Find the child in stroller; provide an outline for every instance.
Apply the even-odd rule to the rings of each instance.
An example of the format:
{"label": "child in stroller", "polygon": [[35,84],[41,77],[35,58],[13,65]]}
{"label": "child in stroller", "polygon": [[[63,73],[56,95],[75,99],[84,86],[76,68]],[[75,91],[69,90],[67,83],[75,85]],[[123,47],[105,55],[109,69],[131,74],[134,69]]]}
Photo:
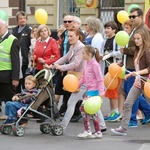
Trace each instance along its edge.
{"label": "child in stroller", "polygon": [[14,127],[11,125],[4,125],[6,124],[1,125],[0,130],[2,134],[10,134],[13,129],[13,134],[17,136],[23,136],[25,131],[25,129],[21,126],[19,124],[22,119],[28,119],[32,120],[32,118],[27,117],[27,114],[32,113],[34,121],[35,119],[38,120],[40,119],[41,124],[40,125],[40,131],[43,133],[47,134],[51,132],[54,135],[61,135],[63,134],[63,130],[61,126],[60,125],[56,125],[56,123],[54,122],[58,117],[59,112],[58,111],[57,106],[54,100],[54,94],[53,87],[52,78],[54,75],[54,73],[52,73],[52,70],[48,70],[44,69],[40,71],[35,75],[37,84],[38,93],[33,95],[34,94],[27,96],[29,95],[24,96],[18,100],[18,101],[22,100],[26,98],[31,99],[31,103],[26,107],[23,107],[21,116],[20,116],[16,122],[15,121]]}
{"label": "child in stroller", "polygon": [[25,78],[25,89],[23,89],[21,93],[19,93],[13,96],[12,101],[8,101],[6,104],[5,109],[5,114],[7,117],[7,119],[2,123],[5,125],[10,125],[14,124],[17,120],[17,112],[20,108],[25,107],[27,107],[31,102],[31,97],[20,100],[19,99],[24,96],[27,95],[29,96],[34,95],[38,93],[37,89],[35,88],[36,86],[36,77],[35,77],[31,75],[30,75]]}

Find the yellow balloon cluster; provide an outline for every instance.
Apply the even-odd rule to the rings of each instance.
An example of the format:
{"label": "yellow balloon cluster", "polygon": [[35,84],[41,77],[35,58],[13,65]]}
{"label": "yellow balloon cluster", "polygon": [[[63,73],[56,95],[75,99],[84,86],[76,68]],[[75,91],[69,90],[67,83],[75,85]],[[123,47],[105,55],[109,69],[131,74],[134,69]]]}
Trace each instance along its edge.
{"label": "yellow balloon cluster", "polygon": [[40,24],[46,24],[48,19],[48,17],[47,12],[43,9],[39,8],[41,9],[37,9],[35,12],[35,17],[36,21]]}

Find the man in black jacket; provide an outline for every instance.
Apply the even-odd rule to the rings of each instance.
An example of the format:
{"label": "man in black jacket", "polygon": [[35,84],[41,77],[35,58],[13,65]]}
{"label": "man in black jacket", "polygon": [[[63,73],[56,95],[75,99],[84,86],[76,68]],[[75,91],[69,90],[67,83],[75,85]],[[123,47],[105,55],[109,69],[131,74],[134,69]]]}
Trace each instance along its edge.
{"label": "man in black jacket", "polygon": [[12,34],[16,37],[18,38],[21,49],[22,57],[23,57],[22,66],[22,71],[23,77],[20,81],[20,85],[18,89],[18,92],[21,92],[21,85],[23,89],[24,87],[24,81],[26,69],[28,68],[28,58],[29,48],[31,44],[31,29],[32,29],[31,27],[27,25],[27,16],[25,12],[21,11],[19,11],[18,13],[17,11],[16,17],[17,23],[18,21],[18,26],[16,26],[13,30]]}
{"label": "man in black jacket", "polygon": [[11,100],[12,98],[16,93],[16,87],[18,86],[19,82],[20,64],[19,51],[20,49],[19,44],[17,38],[16,38],[8,32],[7,24],[4,20],[0,19],[0,57],[1,55],[0,60],[0,96],[5,98],[5,101]]}

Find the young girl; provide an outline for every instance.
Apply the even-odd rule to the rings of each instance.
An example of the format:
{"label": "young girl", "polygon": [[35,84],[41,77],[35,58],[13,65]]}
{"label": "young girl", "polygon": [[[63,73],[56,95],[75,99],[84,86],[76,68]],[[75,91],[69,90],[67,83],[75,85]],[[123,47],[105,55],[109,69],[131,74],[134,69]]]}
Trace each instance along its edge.
{"label": "young girl", "polygon": [[[85,84],[87,89],[87,93],[86,91],[87,96],[86,98],[88,97],[88,93],[92,93],[91,92],[95,95],[93,96],[103,96],[104,94],[104,84],[103,77],[101,71],[100,64],[99,64],[101,57],[100,57],[98,49],[88,45],[84,47],[82,54],[84,59],[87,60],[83,73],[82,77],[79,82],[79,87],[83,84]],[[95,131],[95,132],[92,136],[92,133],[90,129],[90,125],[89,120],[90,122],[89,116],[84,110],[83,104],[87,100],[85,99],[82,104],[81,108],[80,108],[82,115],[84,118],[84,126],[85,130],[84,132],[79,134],[78,137],[81,138],[102,138],[102,135],[98,119],[97,114],[95,114],[91,115],[91,116],[93,120]]]}
{"label": "young girl", "polygon": [[[148,31],[140,29],[134,32],[134,39],[136,47],[135,48],[134,61],[135,71],[130,73],[125,76],[126,79],[132,76],[135,76],[135,80],[133,85],[129,92],[125,102],[124,104],[124,108],[123,112],[124,116],[123,115],[122,123],[120,127],[115,129],[111,129],[112,132],[118,135],[126,135],[127,133],[128,121],[129,123],[132,107],[134,103],[137,99],[143,92],[144,84],[142,80],[141,82],[140,76],[148,77],[148,74],[150,74],[150,53],[150,45],[149,40],[150,42],[150,36]],[[148,99],[150,103],[150,99],[146,98]]]}
{"label": "young girl", "polygon": [[22,92],[17,94],[13,96],[12,101],[8,101],[6,104],[5,109],[5,115],[8,116],[6,120],[5,120],[3,124],[9,125],[14,124],[17,119],[17,112],[20,108],[25,107],[27,107],[31,102],[31,97],[21,100],[23,101],[18,101],[19,99],[20,98],[26,95],[35,94],[37,94],[38,91],[37,90],[35,87],[36,85],[36,78],[34,76],[30,75],[28,75],[25,79],[25,89],[22,90]]}

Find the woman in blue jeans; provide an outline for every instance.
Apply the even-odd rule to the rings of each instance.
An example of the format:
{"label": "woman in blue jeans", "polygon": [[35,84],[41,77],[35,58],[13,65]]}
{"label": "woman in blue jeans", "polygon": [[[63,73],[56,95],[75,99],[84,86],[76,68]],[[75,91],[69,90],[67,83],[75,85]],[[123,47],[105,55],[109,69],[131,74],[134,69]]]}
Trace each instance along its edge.
{"label": "woman in blue jeans", "polygon": [[[138,109],[142,111],[144,115],[144,117],[145,117],[141,123],[144,124],[148,123],[150,120],[150,106],[146,100],[144,96],[145,95],[140,95],[136,101],[135,101],[133,106],[132,107],[131,117],[128,125],[129,128],[136,127],[138,126],[138,121],[136,116],[137,116]],[[131,76],[133,77],[131,77],[127,80],[124,80],[124,91],[126,95],[127,96],[134,82],[135,78],[136,77]],[[131,72],[135,70],[129,70],[128,68],[128,71],[132,71]]]}
{"label": "woman in blue jeans", "polygon": [[[134,36],[134,40],[136,45],[135,48],[134,60],[135,72],[131,72],[130,74],[125,76],[125,79],[127,79],[131,77],[131,76],[135,76],[135,80],[133,85],[129,92],[125,102],[124,105],[123,114],[124,114],[121,125],[119,128],[111,129],[111,130],[114,134],[121,135],[126,135],[127,133],[128,122],[129,122],[131,114],[133,104],[138,98],[141,94],[144,94],[144,82],[142,78],[140,77],[142,76],[146,78],[147,78],[150,73],[150,58],[149,60],[150,52],[150,42],[149,44],[150,36],[150,32],[146,32],[148,31],[143,29],[139,29],[135,31]],[[150,98],[148,97],[145,98],[149,101],[150,104]],[[147,30],[147,27],[146,28]]]}

